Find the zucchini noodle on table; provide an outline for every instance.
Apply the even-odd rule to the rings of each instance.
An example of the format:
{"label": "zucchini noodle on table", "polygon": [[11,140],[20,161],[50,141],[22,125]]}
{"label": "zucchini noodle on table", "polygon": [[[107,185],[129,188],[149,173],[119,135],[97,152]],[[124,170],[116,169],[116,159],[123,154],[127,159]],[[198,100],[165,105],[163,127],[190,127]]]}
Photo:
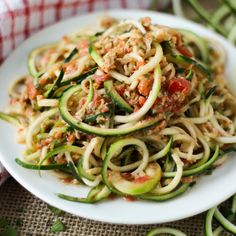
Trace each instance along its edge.
{"label": "zucchini noodle on table", "polygon": [[[9,88],[10,104],[4,113],[0,112],[0,118],[18,126],[19,141],[27,144],[23,160],[16,158],[16,163],[28,169],[40,170],[54,170],[62,181],[85,185],[91,188],[86,198],[81,198],[58,194],[63,199],[87,203],[97,202],[107,198],[112,194],[153,201],[165,201],[184,193],[203,175],[210,172],[216,167],[223,164],[228,158],[227,153],[235,150],[236,136],[236,110],[233,109],[236,99],[230,92],[225,83],[225,56],[221,46],[217,42],[203,38],[191,31],[166,27],[152,23],[150,18],[146,17],[139,20],[125,20],[119,21],[109,18],[102,22],[102,29],[65,36],[59,42],[38,47],[30,53],[28,61],[29,74],[21,77],[12,83]],[[178,235],[185,234],[166,228],[164,231]],[[162,233],[162,228],[152,233]]]}

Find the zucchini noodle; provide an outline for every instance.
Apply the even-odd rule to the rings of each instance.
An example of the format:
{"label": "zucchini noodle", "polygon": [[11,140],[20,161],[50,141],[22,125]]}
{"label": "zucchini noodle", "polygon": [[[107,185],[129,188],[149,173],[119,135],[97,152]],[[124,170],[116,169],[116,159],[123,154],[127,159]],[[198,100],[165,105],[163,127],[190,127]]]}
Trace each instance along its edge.
{"label": "zucchini noodle", "polygon": [[8,89],[8,93],[10,97],[19,98],[21,94],[19,92],[17,87],[21,84],[25,83],[26,79],[26,77],[22,76],[24,77],[20,77],[19,79],[13,81],[10,85]]}
{"label": "zucchini noodle", "polygon": [[116,122],[124,123],[136,121],[142,118],[150,109],[153,105],[156,100],[160,89],[161,83],[161,72],[159,66],[157,66],[154,72],[154,81],[152,89],[150,92],[149,96],[145,103],[139,111],[134,113],[130,115],[124,116],[115,116],[114,118]]}
{"label": "zucchini noodle", "polygon": [[[108,198],[111,193],[120,196],[132,196],[138,199],[157,201],[164,201],[178,196],[188,190],[201,176],[222,164],[231,157],[226,152],[235,148],[236,140],[235,126],[236,122],[235,110],[232,105],[236,99],[229,91],[225,82],[225,69],[226,55],[221,45],[210,39],[205,39],[190,31],[153,24],[150,18],[144,17],[137,21],[128,19],[123,21],[107,18],[102,32],[83,31],[76,34],[64,36],[59,42],[38,47],[30,53],[28,61],[29,73],[15,80],[9,87],[10,103],[5,112],[0,112],[0,119],[11,123],[18,127],[18,141],[27,145],[23,155],[24,160],[16,159],[16,163],[25,168],[41,171],[53,170],[58,178],[75,184],[88,186],[90,190],[85,198],[81,198],[59,194],[61,198],[72,201],[86,203],[94,203]],[[185,235],[173,229],[165,228],[153,231],[152,235],[164,232],[176,235]],[[182,14],[178,6],[181,1],[176,1],[175,10]]]}
{"label": "zucchini noodle", "polygon": [[41,123],[45,120],[51,116],[55,115],[58,111],[58,109],[56,108],[52,109],[51,110],[42,112],[30,125],[27,130],[26,137],[26,142],[27,146],[29,149],[33,147],[32,144],[33,139],[33,135],[39,131]]}
{"label": "zucchini noodle", "polygon": [[38,102],[38,106],[41,107],[57,107],[59,103],[57,99],[39,99]]}
{"label": "zucchini noodle", "polygon": [[186,236],[188,235],[183,232],[177,229],[168,227],[160,227],[158,228],[153,229],[146,234],[146,236],[154,236],[158,235],[169,234],[175,236]]}
{"label": "zucchini noodle", "polygon": [[178,155],[177,154],[173,154],[172,156],[174,161],[175,161],[177,170],[176,171],[175,177],[173,178],[169,184],[163,187],[159,187],[152,192],[152,193],[157,194],[165,194],[170,192],[177,187],[181,179],[183,171],[183,164]]}

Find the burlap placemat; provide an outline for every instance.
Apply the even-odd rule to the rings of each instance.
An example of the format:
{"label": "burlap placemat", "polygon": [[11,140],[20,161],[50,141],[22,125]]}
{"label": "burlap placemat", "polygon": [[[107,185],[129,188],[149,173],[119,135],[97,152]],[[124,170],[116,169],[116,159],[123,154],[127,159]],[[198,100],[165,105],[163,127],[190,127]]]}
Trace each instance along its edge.
{"label": "burlap placemat", "polygon": [[[16,228],[18,235],[28,236],[33,235],[48,235],[46,236],[55,235],[54,233],[50,233],[50,227],[55,216],[49,209],[47,204],[42,201],[31,194],[21,186],[14,180],[10,177],[0,189],[0,218],[8,219],[13,227]],[[201,214],[194,217],[183,220],[160,225],[118,225],[103,223],[82,218],[66,213],[59,217],[66,227],[65,232],[57,233],[56,235],[71,236],[75,235],[88,236],[144,236],[151,229],[158,226],[168,226],[177,228],[183,231],[189,236],[204,236],[204,219],[205,215]],[[212,8],[213,4],[209,1],[201,1],[204,2]],[[222,236],[230,236],[231,234],[224,232],[223,231]],[[0,230],[0,236],[4,232]]]}
{"label": "burlap placemat", "polygon": [[[16,228],[19,235],[55,235],[55,234],[50,232],[50,227],[53,219],[55,218],[53,213],[48,208],[47,204],[32,195],[15,181],[11,177],[0,189],[0,216],[11,221],[12,226]],[[159,225],[118,225],[110,224],[89,220],[66,213],[59,217],[66,227],[66,231],[56,234],[65,236],[69,235],[94,236],[144,236],[148,230]],[[204,214],[202,214],[188,219],[161,225],[175,227],[184,231],[189,236],[204,236],[203,226],[204,228]],[[223,236],[229,235],[231,234],[223,233]],[[4,232],[0,231],[0,235]]]}

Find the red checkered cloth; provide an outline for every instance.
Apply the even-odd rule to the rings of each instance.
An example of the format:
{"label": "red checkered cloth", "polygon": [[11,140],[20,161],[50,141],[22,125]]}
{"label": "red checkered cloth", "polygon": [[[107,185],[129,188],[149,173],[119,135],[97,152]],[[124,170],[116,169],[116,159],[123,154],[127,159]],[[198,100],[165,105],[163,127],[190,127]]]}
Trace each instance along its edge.
{"label": "red checkered cloth", "polygon": [[151,0],[1,0],[0,3],[0,64],[9,53],[20,43],[30,35],[42,28],[55,22],[73,15],[79,14],[96,10],[103,10],[111,8],[148,8],[150,4]]}
{"label": "red checkered cloth", "polygon": [[[0,65],[13,49],[15,48],[24,40],[35,32],[50,24],[73,15],[80,14],[97,10],[104,10],[112,8],[134,8],[145,9],[149,8],[153,0],[0,0]],[[0,186],[9,175],[0,163]],[[161,7],[169,1],[167,0],[161,2]]]}

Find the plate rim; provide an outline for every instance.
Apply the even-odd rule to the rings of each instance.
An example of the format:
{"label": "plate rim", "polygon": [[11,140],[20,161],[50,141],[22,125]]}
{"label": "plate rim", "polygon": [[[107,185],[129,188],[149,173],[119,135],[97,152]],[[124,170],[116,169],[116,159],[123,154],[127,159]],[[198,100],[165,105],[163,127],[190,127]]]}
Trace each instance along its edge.
{"label": "plate rim", "polygon": [[[53,29],[55,26],[59,26],[62,22],[66,23],[76,18],[82,18],[86,16],[94,16],[107,15],[112,15],[113,13],[118,14],[121,12],[126,14],[130,14],[131,18],[133,14],[137,14],[138,13],[144,15],[154,15],[162,17],[166,17],[172,19],[177,19],[201,29],[205,31],[209,31],[216,38],[220,41],[229,44],[233,49],[233,46],[228,42],[220,35],[216,33],[211,31],[203,26],[185,19],[181,19],[178,17],[169,14],[151,11],[145,10],[127,10],[118,9],[114,10],[98,11],[92,13],[84,14],[80,14],[66,19],[52,24],[40,30],[25,40],[8,56],[0,67],[0,73],[3,66],[7,65],[8,63],[14,55],[13,53],[20,50],[21,46],[27,44],[28,41],[38,37],[42,31],[47,30]],[[59,208],[66,212],[85,218],[107,223],[114,224],[123,224],[132,225],[160,223],[164,223],[178,220],[193,216],[203,212],[204,211],[229,198],[236,190],[236,185],[235,189],[231,191],[225,196],[218,199],[218,203],[214,203],[210,204],[208,208],[204,207],[204,209],[200,208],[194,212],[189,212],[178,217],[168,217],[170,218],[158,221],[154,219],[153,221],[147,220],[131,220],[125,223],[121,220],[115,222],[106,218],[102,218],[96,215],[87,214],[83,212],[79,214],[75,212],[70,211],[62,205]],[[46,195],[41,191],[36,188],[32,188],[32,185],[30,185],[29,181],[25,181],[19,173],[15,172],[11,165],[6,161],[0,149],[0,160],[4,166],[8,171],[16,180],[18,182],[31,193],[42,200],[48,204],[58,207],[58,205],[54,205]]]}

